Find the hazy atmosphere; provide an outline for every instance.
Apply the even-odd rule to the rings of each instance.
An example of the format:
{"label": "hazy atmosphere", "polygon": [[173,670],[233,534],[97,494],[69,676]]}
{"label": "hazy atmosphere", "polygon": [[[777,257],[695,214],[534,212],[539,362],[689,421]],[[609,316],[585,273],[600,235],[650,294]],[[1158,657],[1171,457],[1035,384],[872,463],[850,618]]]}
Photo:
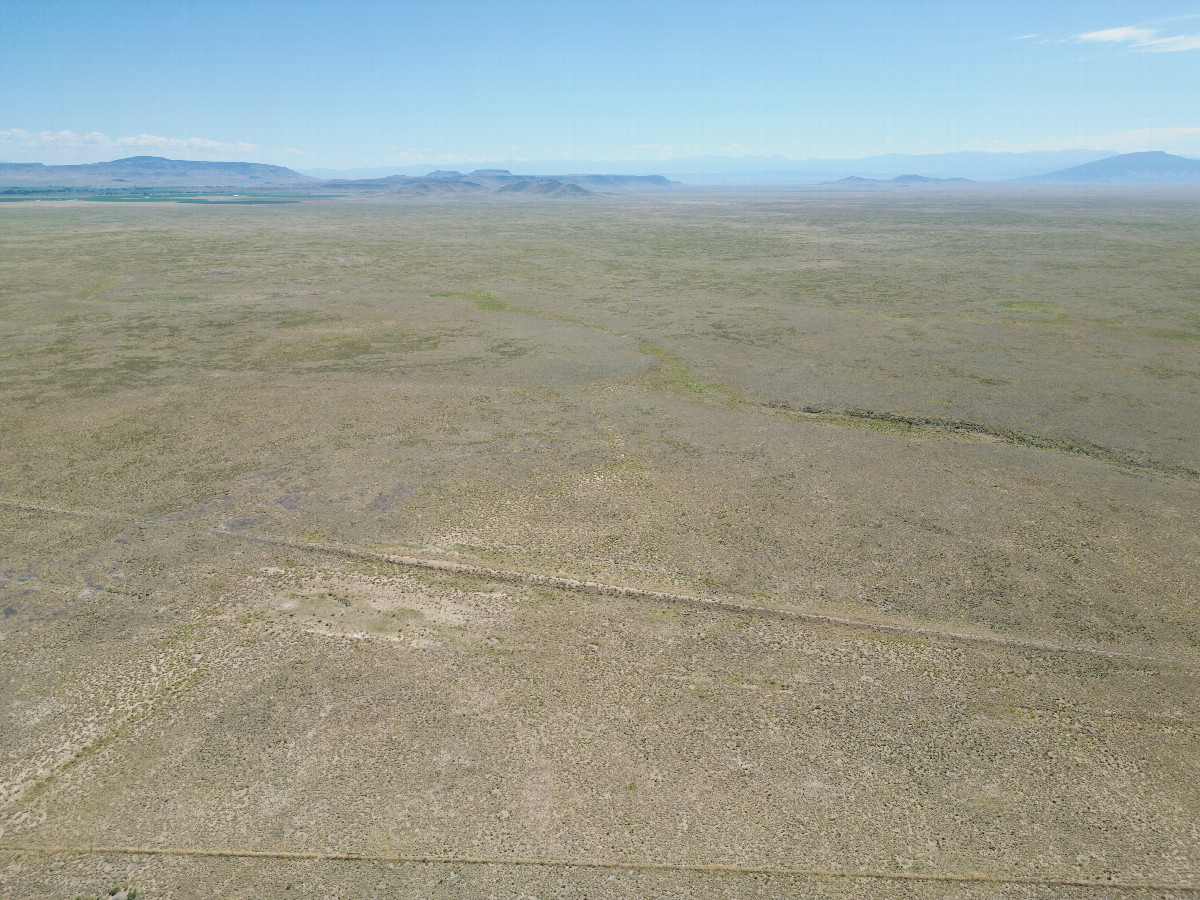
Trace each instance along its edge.
{"label": "hazy atmosphere", "polygon": [[24,900],[492,900],[863,900],[1200,899],[1200,7],[1195,3],[9,3],[0,4],[0,897]]}
{"label": "hazy atmosphere", "polygon": [[855,158],[889,153],[924,154],[974,150],[1009,152],[1079,149],[1115,152],[1157,150],[1200,157],[1200,119],[1196,102],[1200,9],[1195,2],[775,2],[419,2],[277,3],[13,0],[0,6],[0,162],[80,163],[139,155],[266,162],[303,170],[380,167],[472,168],[504,162],[637,161],[642,174],[682,171],[670,161],[699,157]]}

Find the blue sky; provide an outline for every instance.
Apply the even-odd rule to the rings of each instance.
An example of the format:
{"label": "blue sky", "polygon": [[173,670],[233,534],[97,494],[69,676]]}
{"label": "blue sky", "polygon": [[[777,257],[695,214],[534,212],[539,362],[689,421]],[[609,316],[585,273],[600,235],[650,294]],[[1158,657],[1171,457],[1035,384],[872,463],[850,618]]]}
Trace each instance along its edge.
{"label": "blue sky", "polygon": [[660,160],[701,155],[775,155],[799,159],[968,150],[1159,149],[1200,157],[1200,2],[1045,2],[921,2],[571,2],[296,2],[5,0],[0,5],[0,161],[93,162],[136,154],[271,162],[296,168],[465,164],[512,159]]}

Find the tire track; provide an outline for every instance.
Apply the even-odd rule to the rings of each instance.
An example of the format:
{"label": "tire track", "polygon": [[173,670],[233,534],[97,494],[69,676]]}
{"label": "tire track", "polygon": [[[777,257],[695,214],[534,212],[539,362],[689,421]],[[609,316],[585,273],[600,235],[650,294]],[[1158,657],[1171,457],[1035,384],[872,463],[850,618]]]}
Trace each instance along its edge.
{"label": "tire track", "polygon": [[1049,654],[1082,655],[1157,665],[1184,666],[1186,662],[1176,657],[1133,653],[1096,647],[1071,646],[997,635],[981,635],[910,625],[892,624],[823,614],[789,610],[692,595],[617,585],[569,577],[530,573],[403,555],[396,555],[344,546],[300,541],[274,536],[230,532],[218,527],[217,533],[223,536],[291,549],[384,563],[400,567],[482,578],[503,583],[549,587],[592,594],[685,605],[731,613],[869,631],[889,633],[948,641],[1032,650]]}
{"label": "tire track", "polygon": [[[1081,655],[1132,662],[1181,667],[1188,663],[1178,657],[1135,653],[1097,647],[1065,645],[998,635],[983,635],[910,625],[876,622],[854,618],[776,608],[706,597],[625,586],[561,576],[522,572],[402,555],[390,554],[337,545],[298,541],[276,536],[252,534],[229,530],[223,522],[213,532],[225,539],[241,540],[305,551],[373,561],[402,567],[477,577],[504,583],[552,587],[566,590],[693,606],[732,613],[826,625],[862,631],[873,631],[980,645],[1020,648],[1050,654]],[[65,509],[0,499],[0,505],[31,511],[125,521],[136,527],[153,527],[112,513]]]}
{"label": "tire track", "polygon": [[674,863],[639,860],[619,860],[576,858],[498,857],[380,853],[375,854],[338,852],[150,847],[9,845],[0,847],[0,852],[13,854],[186,857],[409,864],[464,866],[561,868],[747,876],[874,881],[940,883],[966,883],[1128,891],[1150,891],[1200,894],[1200,883],[1179,883],[1129,880],[1123,881],[975,873],[930,873],[808,868],[784,866],[749,866],[726,863]]}

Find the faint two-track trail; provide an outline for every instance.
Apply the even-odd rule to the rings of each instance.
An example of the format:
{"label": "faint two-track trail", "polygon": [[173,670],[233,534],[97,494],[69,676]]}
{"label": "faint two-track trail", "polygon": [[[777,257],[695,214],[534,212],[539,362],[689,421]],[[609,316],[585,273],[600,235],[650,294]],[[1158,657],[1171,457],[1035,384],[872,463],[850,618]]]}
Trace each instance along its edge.
{"label": "faint two-track trail", "polygon": [[19,854],[226,858],[426,865],[557,868],[703,874],[722,876],[770,877],[825,880],[984,884],[1139,892],[1148,891],[1200,895],[1200,883],[1176,883],[1145,880],[1103,880],[976,873],[953,873],[889,872],[864,869],[827,869],[784,866],[755,866],[724,863],[676,863],[636,860],[536,857],[502,857],[340,852],[149,847],[10,845],[0,847],[0,853]]}
{"label": "faint two-track trail", "polygon": [[[1023,649],[1049,654],[1080,655],[1176,667],[1189,666],[1188,661],[1173,656],[1138,653],[1092,646],[1060,644],[1001,635],[977,634],[923,626],[883,622],[750,604],[729,600],[619,585],[565,576],[526,572],[367,550],[348,546],[295,540],[284,537],[229,530],[225,525],[218,525],[214,533],[223,538],[376,562],[401,567],[476,577],[504,583],[552,587],[571,591],[682,605],[762,618],[771,618],[857,630],[907,635],[952,642]],[[142,527],[153,527],[148,523],[134,522],[112,513],[65,509],[0,499],[0,505],[37,512],[108,519]]]}
{"label": "faint two-track trail", "polygon": [[552,587],[565,590],[690,606],[762,618],[771,618],[860,630],[910,635],[940,640],[1025,649],[1051,654],[1085,655],[1161,665],[1178,666],[1186,663],[1177,657],[1134,653],[1091,646],[1071,646],[998,635],[984,635],[911,625],[888,623],[742,603],[730,600],[617,585],[565,576],[523,572],[405,555],[390,554],[341,545],[299,541],[277,536],[224,532],[218,529],[218,533],[253,542],[292,549],[371,561],[395,566],[482,578],[503,583]]}
{"label": "faint two-track trail", "polygon": [[90,518],[115,521],[129,521],[124,517],[118,514],[101,511],[72,509],[7,499],[0,499],[0,507],[35,513],[72,517]]}

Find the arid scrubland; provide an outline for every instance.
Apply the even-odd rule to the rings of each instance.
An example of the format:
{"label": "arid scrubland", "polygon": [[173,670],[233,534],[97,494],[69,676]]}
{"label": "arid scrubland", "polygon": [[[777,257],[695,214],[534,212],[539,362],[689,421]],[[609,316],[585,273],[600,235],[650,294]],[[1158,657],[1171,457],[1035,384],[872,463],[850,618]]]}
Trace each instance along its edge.
{"label": "arid scrubland", "polygon": [[324,200],[279,206],[10,203],[0,213],[0,895],[62,899],[136,888],[138,897],[1176,897],[1200,895],[1200,214],[1195,192],[975,191],[694,195],[552,202]]}

